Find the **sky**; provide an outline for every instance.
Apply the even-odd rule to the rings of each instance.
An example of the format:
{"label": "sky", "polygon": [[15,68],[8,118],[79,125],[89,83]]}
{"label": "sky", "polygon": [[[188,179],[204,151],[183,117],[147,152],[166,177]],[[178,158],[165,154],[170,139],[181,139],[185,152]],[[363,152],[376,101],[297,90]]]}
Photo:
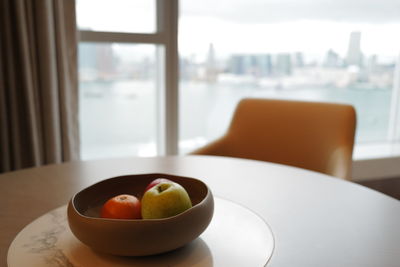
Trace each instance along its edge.
{"label": "sky", "polygon": [[190,0],[184,0],[180,2],[181,4],[181,10],[186,14],[192,16],[203,16],[206,14],[212,17],[216,17],[233,22],[248,23],[272,23],[289,21],[307,18],[313,20],[337,21],[358,23],[387,23],[400,22],[400,1],[396,0],[216,0],[204,0],[200,1]]}
{"label": "sky", "polygon": [[183,54],[187,54],[194,50],[196,54],[207,49],[207,43],[213,42],[217,55],[234,53],[293,52],[300,51],[310,55],[320,56],[330,49],[334,50],[344,57],[347,51],[350,33],[354,31],[361,31],[361,49],[366,54],[377,54],[387,57],[395,56],[400,53],[400,0],[220,0],[216,1],[210,0],[195,1],[191,0],[183,0],[181,4],[180,35],[180,49]]}
{"label": "sky", "polygon": [[[222,57],[228,56],[233,53],[263,53],[302,52],[311,56],[321,56],[331,48],[343,56],[346,54],[351,31],[361,31],[361,50],[368,55],[377,54],[383,57],[396,57],[400,52],[400,0],[200,0],[180,0],[179,45],[180,54],[184,56],[194,55],[200,59],[204,58],[211,42],[214,46],[216,55]],[[78,25],[99,30],[111,31],[116,29],[129,32],[152,32],[155,28],[155,1],[145,0],[77,0]],[[94,1],[97,9],[92,10]]]}

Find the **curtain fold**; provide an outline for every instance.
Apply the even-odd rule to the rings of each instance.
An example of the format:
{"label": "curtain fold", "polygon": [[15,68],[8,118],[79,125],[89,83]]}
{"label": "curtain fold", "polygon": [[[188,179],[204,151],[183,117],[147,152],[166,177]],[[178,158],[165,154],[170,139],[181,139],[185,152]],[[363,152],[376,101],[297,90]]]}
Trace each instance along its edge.
{"label": "curtain fold", "polygon": [[78,97],[77,54],[77,34],[75,18],[75,0],[44,0],[40,1],[22,0],[0,0],[0,124],[0,172],[79,159]]}

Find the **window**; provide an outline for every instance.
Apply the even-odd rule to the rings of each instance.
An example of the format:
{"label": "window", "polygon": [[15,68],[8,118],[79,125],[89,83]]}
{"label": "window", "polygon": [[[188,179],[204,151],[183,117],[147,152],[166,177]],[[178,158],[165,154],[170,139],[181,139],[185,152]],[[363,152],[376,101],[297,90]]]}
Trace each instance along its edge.
{"label": "window", "polygon": [[392,1],[307,1],[247,0],[195,1],[179,0],[179,41],[178,36],[178,0],[140,0],[96,1],[95,11],[90,0],[77,0],[78,25],[80,29],[79,57],[82,158],[87,159],[115,156],[173,154],[189,152],[219,136],[226,130],[237,102],[244,97],[282,98],[349,103],[355,106],[358,114],[355,158],[387,156],[400,137],[400,61],[399,57],[400,35],[396,34],[400,28],[399,5]]}
{"label": "window", "polygon": [[372,148],[373,157],[377,152],[377,144],[387,144],[399,136],[392,133],[399,121],[395,115],[398,110],[394,95],[400,90],[399,83],[393,82],[400,77],[395,72],[396,63],[399,66],[400,35],[396,34],[400,29],[399,4],[389,1],[368,1],[368,3],[356,1],[277,1],[273,0],[261,1],[205,1],[197,2],[182,0],[179,31],[181,72],[180,83],[180,150],[184,152],[192,150],[219,136],[226,130],[237,102],[244,97],[280,98],[347,103],[354,105],[357,111],[358,119],[355,156],[359,158],[369,156]]}
{"label": "window", "polygon": [[175,1],[169,1],[167,5],[162,1],[136,0],[96,1],[96,10],[93,9],[93,1],[85,0],[77,0],[77,21],[80,32],[79,59],[81,154],[81,159],[90,159],[129,156],[150,156],[176,153],[176,111],[176,103],[177,59],[176,36],[177,5]]}
{"label": "window", "polygon": [[83,145],[82,157],[86,159],[90,158],[134,155],[145,156],[151,156],[157,153],[156,145],[157,141],[157,120],[156,49],[156,45],[142,44],[110,43],[94,43],[84,42],[79,45],[80,57],[80,103],[81,141]]}

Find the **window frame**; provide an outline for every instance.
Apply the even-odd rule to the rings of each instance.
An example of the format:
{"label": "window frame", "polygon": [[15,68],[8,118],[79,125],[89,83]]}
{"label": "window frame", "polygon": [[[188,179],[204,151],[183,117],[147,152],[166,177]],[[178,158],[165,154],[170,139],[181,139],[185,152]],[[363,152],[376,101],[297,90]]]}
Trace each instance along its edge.
{"label": "window frame", "polygon": [[174,155],[178,154],[178,132],[179,127],[178,122],[179,92],[178,88],[179,70],[178,45],[178,19],[179,15],[178,0],[171,0],[167,1],[161,0],[156,0],[156,33],[139,33],[111,32],[79,30],[79,42],[105,43],[103,42],[112,43],[149,44],[156,45],[157,73],[156,83],[157,87],[157,145],[157,155]]}

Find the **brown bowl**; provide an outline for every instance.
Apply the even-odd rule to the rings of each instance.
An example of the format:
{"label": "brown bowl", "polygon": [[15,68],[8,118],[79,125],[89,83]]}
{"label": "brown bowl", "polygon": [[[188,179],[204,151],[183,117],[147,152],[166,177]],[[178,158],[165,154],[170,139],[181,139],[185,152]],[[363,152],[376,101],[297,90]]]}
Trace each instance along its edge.
{"label": "brown bowl", "polygon": [[[208,226],[213,216],[214,204],[212,193],[206,184],[197,179],[164,174],[142,174],[122,176],[107,179],[86,188],[73,196],[68,205],[68,220],[71,231],[79,240],[96,251],[117,255],[128,256],[143,256],[161,253],[173,250],[185,245],[199,236]],[[146,186],[153,180],[161,177],[166,178],[178,183],[186,189],[192,201],[193,207],[175,216],[169,218],[146,220],[142,219],[132,220],[106,219],[98,217],[101,207],[109,198],[121,194],[132,194],[141,199]]]}

